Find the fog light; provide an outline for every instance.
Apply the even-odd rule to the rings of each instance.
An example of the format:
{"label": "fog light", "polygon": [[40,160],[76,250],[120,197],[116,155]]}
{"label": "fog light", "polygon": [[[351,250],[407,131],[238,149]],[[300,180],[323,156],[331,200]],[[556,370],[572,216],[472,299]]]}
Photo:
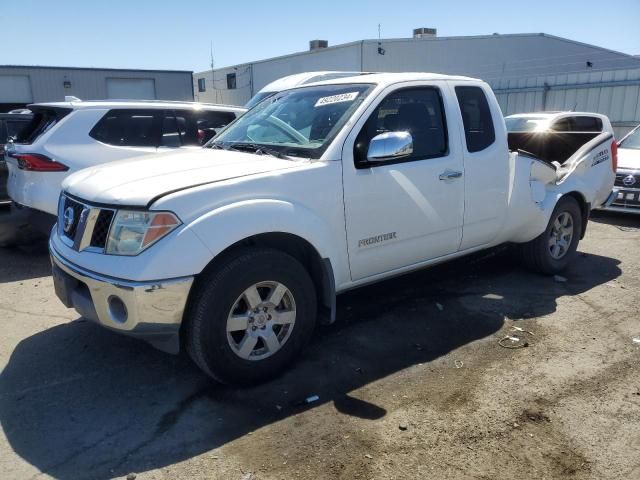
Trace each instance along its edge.
{"label": "fog light", "polygon": [[128,315],[127,309],[123,301],[119,297],[111,295],[108,299],[109,312],[113,320],[119,323],[124,323],[127,321]]}

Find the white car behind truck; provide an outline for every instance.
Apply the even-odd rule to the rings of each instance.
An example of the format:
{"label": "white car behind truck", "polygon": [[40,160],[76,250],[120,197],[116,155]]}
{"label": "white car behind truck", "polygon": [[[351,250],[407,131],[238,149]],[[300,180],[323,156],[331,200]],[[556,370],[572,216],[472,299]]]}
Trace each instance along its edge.
{"label": "white car behind truck", "polygon": [[612,211],[637,214],[640,214],[640,125],[634,129],[619,142],[618,147],[619,158],[617,169],[614,189],[616,190],[613,202],[607,209]]}
{"label": "white car behind truck", "polygon": [[33,116],[30,122],[5,149],[8,169],[7,190],[12,202],[10,213],[0,215],[0,246],[8,246],[25,242],[41,233],[47,236],[55,220],[62,181],[70,174],[81,169],[117,160],[151,154],[167,153],[179,148],[199,148],[220,130],[246,111],[242,108],[189,102],[145,101],[82,101],[68,96],[68,101],[30,105]]}
{"label": "white car behind truck", "polygon": [[78,172],[66,180],[59,204],[58,224],[49,239],[56,292],[65,305],[109,329],[145,339],[157,347],[175,353],[183,346],[206,373],[222,382],[247,383],[262,381],[282,371],[303,349],[317,321],[333,322],[337,293],[508,242],[519,243],[525,264],[548,275],[562,270],[570,262],[585,231],[590,210],[609,201],[614,178],[613,137],[608,131],[597,135],[559,165],[508,149],[506,127],[498,104],[489,86],[480,80],[431,74],[378,74],[334,80],[281,92],[248,112],[203,149],[106,165]]}

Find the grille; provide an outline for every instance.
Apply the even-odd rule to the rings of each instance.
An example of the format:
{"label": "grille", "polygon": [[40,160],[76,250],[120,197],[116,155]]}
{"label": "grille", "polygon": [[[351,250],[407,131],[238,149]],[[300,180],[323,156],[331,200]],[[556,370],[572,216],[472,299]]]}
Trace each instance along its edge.
{"label": "grille", "polygon": [[[73,211],[73,221],[71,226],[68,231],[64,231],[64,235],[68,237],[69,239],[74,240],[77,232],[81,214],[83,209],[85,208],[84,205],[71,199],[66,196],[63,212],[63,216],[69,207],[71,207]],[[64,223],[64,215],[62,219]]]}
{"label": "grille", "polygon": [[631,208],[640,208],[640,190],[622,190],[618,192],[618,197],[614,201],[612,206]]}
{"label": "grille", "polygon": [[625,185],[623,181],[625,181],[623,180],[631,174],[616,174],[614,185],[619,187],[636,188],[640,188],[640,174],[636,174],[634,175],[635,179],[635,183],[632,185]]}
{"label": "grille", "polygon": [[[104,208],[95,207],[73,199],[64,195],[59,214],[58,225],[59,233],[62,239],[68,246],[81,251],[89,248],[104,251],[108,238],[110,227],[115,215],[115,210]],[[65,224],[67,227],[65,231]]]}
{"label": "grille", "polygon": [[114,211],[110,210],[101,210],[95,223],[90,243],[90,247],[105,248],[110,228],[114,215]]}

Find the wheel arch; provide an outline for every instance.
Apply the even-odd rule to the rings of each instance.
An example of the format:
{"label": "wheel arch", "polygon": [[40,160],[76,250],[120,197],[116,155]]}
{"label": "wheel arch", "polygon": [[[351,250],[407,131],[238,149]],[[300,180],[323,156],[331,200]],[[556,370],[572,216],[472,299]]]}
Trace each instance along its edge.
{"label": "wheel arch", "polygon": [[586,233],[587,225],[590,213],[591,207],[590,203],[586,199],[584,195],[578,191],[573,190],[567,193],[562,196],[568,196],[574,198],[577,202],[580,208],[581,212],[582,226],[581,225],[580,239],[582,240]]}
{"label": "wheel arch", "polygon": [[246,237],[228,246],[214,257],[206,266],[200,274],[195,277],[197,282],[204,272],[216,268],[228,256],[235,253],[240,249],[256,247],[265,247],[281,251],[293,257],[301,263],[310,275],[316,289],[318,302],[318,312],[322,323],[328,324],[335,322],[336,303],[335,280],[332,264],[330,258],[323,258],[315,247],[307,240],[298,235],[285,232],[264,232]]}

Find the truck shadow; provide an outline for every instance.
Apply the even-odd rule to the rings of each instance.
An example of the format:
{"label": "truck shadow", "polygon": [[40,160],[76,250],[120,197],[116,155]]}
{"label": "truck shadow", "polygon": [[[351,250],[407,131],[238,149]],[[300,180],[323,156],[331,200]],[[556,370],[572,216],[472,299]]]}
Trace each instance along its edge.
{"label": "truck shadow", "polygon": [[608,211],[596,211],[591,212],[590,220],[599,223],[611,225],[618,227],[636,229],[640,229],[640,215],[631,213],[616,212]]}
{"label": "truck shadow", "polygon": [[48,252],[47,242],[43,240],[26,246],[11,248],[6,248],[0,247],[0,284],[5,283],[32,279],[51,275],[51,265]]}
{"label": "truck shadow", "polygon": [[[339,298],[338,323],[319,329],[303,358],[281,377],[258,387],[239,389],[212,383],[183,356],[170,357],[134,340],[112,334],[81,319],[43,331],[20,342],[0,375],[0,423],[13,450],[29,463],[47,474],[60,479],[105,479],[167,466],[220,447],[260,428],[330,401],[340,415],[350,415],[374,421],[386,415],[390,399],[381,397],[373,404],[350,395],[354,390],[418,364],[428,364],[468,343],[484,339],[479,348],[498,349],[496,333],[503,327],[505,317],[515,319],[541,316],[555,312],[559,296],[578,294],[618,277],[621,272],[615,259],[581,253],[565,276],[570,280],[564,284],[514,268],[510,256],[501,252],[479,255],[347,293]],[[308,405],[303,399],[316,394],[320,400]]]}

